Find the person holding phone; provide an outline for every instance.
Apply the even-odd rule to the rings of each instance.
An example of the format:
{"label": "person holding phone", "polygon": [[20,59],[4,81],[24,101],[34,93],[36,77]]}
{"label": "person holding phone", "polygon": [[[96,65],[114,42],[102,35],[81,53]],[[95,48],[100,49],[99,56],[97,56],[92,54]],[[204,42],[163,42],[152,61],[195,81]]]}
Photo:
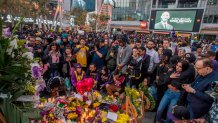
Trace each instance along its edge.
{"label": "person holding phone", "polygon": [[207,58],[203,58],[205,59],[200,59],[196,62],[195,66],[196,72],[197,70],[198,75],[195,79],[193,83],[189,84],[183,84],[182,86],[185,91],[188,92],[187,100],[188,102],[188,108],[190,112],[191,116],[191,119],[195,119],[204,118],[204,117],[209,111],[209,110],[213,103],[213,98],[206,93],[205,92],[210,90],[212,82],[217,81],[218,81],[218,77],[216,72],[213,69],[213,65],[212,60],[211,60]]}

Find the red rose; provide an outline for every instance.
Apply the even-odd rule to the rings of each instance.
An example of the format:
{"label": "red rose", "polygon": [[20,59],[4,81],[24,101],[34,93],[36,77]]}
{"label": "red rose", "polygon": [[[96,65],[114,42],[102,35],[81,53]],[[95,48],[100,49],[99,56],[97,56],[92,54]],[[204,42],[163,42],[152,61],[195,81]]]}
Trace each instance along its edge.
{"label": "red rose", "polygon": [[118,107],[117,105],[110,105],[109,108],[111,110],[114,112],[117,112],[119,108]]}

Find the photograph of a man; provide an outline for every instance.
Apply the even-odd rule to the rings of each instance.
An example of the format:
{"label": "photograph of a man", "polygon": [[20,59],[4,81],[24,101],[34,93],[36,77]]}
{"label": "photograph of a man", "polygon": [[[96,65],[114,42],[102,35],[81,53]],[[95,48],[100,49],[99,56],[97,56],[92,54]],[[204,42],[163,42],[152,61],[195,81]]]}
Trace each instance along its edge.
{"label": "photograph of a man", "polygon": [[168,23],[168,21],[170,18],[170,13],[166,11],[162,13],[161,17],[161,21],[155,24],[154,29],[169,30],[173,30],[174,27]]}

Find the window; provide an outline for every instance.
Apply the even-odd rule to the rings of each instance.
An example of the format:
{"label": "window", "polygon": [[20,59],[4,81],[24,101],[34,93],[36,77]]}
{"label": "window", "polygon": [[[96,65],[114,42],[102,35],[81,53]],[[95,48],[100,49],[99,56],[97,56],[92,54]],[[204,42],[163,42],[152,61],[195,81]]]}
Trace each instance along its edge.
{"label": "window", "polygon": [[208,18],[208,23],[212,23],[213,21],[213,15],[210,15]]}
{"label": "window", "polygon": [[218,23],[218,15],[214,15],[214,18],[213,23]]}
{"label": "window", "polygon": [[218,0],[208,0],[208,5],[214,5],[218,4]]}
{"label": "window", "polygon": [[176,0],[162,0],[158,2],[158,8],[171,8],[175,6],[175,4]]}
{"label": "window", "polygon": [[208,17],[209,16],[205,15],[203,21],[203,23],[207,23]]}
{"label": "window", "polygon": [[178,4],[178,8],[196,8],[198,4],[198,0],[179,0]]}
{"label": "window", "polygon": [[156,8],[156,0],[151,1],[154,2],[152,4],[152,8]]}

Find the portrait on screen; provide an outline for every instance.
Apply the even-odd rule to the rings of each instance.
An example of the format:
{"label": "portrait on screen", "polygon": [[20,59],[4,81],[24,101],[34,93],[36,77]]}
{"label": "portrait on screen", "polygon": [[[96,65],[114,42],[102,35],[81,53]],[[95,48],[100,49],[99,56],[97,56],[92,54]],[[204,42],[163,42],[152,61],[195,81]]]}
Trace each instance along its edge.
{"label": "portrait on screen", "polygon": [[173,30],[174,28],[170,23],[169,25],[170,13],[167,11],[166,11],[162,13],[160,19],[161,21],[155,24],[154,29],[165,30]]}

